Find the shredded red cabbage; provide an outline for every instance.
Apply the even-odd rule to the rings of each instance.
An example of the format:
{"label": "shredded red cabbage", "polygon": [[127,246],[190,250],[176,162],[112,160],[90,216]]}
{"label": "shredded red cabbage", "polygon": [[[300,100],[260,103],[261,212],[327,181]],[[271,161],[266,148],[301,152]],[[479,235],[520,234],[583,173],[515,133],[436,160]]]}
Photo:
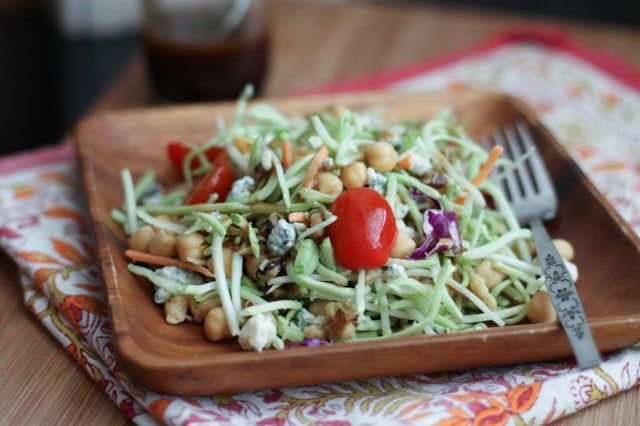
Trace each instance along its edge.
{"label": "shredded red cabbage", "polygon": [[317,339],[305,339],[299,342],[289,342],[287,343],[287,347],[311,347],[313,348],[321,346],[329,345],[331,343],[328,341]]}
{"label": "shredded red cabbage", "polygon": [[433,204],[436,209],[441,210],[442,210],[442,205],[440,201],[438,199],[431,197],[425,193],[414,187],[410,187],[409,190],[410,196],[416,201],[421,201],[430,200]]}
{"label": "shredded red cabbage", "polygon": [[456,213],[439,209],[431,209],[424,212],[424,219],[423,230],[425,235],[425,239],[424,243],[410,254],[409,258],[413,260],[418,260],[426,258],[437,252],[444,252],[451,250],[457,253],[461,253],[462,245]]}

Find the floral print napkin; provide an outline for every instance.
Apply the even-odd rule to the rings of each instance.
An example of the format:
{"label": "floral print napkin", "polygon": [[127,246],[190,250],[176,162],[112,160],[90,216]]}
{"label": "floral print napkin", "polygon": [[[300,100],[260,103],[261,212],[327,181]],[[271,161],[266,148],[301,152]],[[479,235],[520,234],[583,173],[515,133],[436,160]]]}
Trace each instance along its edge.
{"label": "floral print napkin", "polygon": [[[0,159],[0,246],[19,266],[25,304],[127,417],[139,424],[235,424],[281,425],[298,424],[333,425],[369,424],[500,425],[540,424],[550,422],[640,383],[640,348],[630,348],[609,356],[599,368],[580,372],[572,362],[538,364],[437,374],[424,374],[223,395],[184,397],[160,394],[136,384],[119,367],[110,333],[102,284],[95,257],[95,251],[73,152],[66,146],[16,158]],[[378,80],[371,88],[411,91],[463,87],[471,87],[509,92],[529,102],[598,187],[636,231],[640,231],[640,92],[629,84],[616,79],[577,55],[539,40],[511,38],[439,65],[416,70],[399,78]],[[17,164],[31,165],[16,172]]]}

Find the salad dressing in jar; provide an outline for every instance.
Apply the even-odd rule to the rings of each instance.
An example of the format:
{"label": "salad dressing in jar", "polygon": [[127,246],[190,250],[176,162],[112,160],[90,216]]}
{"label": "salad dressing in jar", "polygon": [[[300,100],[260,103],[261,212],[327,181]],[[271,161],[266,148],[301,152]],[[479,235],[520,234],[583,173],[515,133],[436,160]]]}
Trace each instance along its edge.
{"label": "salad dressing in jar", "polygon": [[161,94],[177,101],[192,101],[236,98],[246,84],[252,84],[259,92],[267,69],[269,37],[264,17],[265,13],[262,2],[249,0],[145,0],[146,19],[142,35],[146,52],[150,76],[155,87]]}

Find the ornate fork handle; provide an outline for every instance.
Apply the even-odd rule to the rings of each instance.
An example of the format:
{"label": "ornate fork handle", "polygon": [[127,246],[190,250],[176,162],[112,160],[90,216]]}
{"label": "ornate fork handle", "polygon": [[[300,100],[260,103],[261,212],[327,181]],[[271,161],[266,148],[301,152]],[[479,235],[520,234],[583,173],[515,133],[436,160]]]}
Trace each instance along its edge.
{"label": "ornate fork handle", "polygon": [[548,291],[559,318],[561,324],[565,331],[574,350],[578,365],[581,369],[596,367],[600,362],[600,355],[594,343],[584,311],[574,283],[564,262],[553,244],[540,219],[535,219],[530,221],[531,230]]}

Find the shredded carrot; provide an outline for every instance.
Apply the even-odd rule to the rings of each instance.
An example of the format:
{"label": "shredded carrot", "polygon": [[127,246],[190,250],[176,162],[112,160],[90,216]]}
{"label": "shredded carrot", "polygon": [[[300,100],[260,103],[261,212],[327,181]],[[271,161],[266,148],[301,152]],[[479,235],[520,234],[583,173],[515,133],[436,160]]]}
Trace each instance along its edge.
{"label": "shredded carrot", "polygon": [[324,144],[313,158],[309,166],[308,172],[302,184],[303,187],[311,187],[316,175],[321,167],[323,162],[327,157],[329,153],[327,148]]}
{"label": "shredded carrot", "polygon": [[292,147],[290,143],[284,140],[281,146],[282,154],[282,160],[283,166],[285,170],[292,164],[293,160],[293,152]]}
{"label": "shredded carrot", "polygon": [[215,275],[205,267],[181,260],[167,257],[154,255],[134,250],[129,249],[125,251],[124,255],[133,261],[142,262],[155,265],[168,266],[174,266],[194,271],[213,279]]}
{"label": "shredded carrot", "polygon": [[288,219],[289,222],[305,222],[305,216],[304,212],[293,212],[289,214]]}
{"label": "shredded carrot", "polygon": [[[491,172],[496,162],[503,153],[503,147],[496,145],[490,150],[489,156],[487,160],[480,168],[478,174],[470,182],[475,186],[479,186],[487,179]],[[456,204],[461,204],[464,202],[465,196],[461,195],[456,200]]]}
{"label": "shredded carrot", "polygon": [[490,150],[489,156],[487,160],[481,167],[477,175],[473,178],[471,182],[474,186],[478,186],[482,184],[487,178],[491,172],[496,162],[503,153],[503,147],[496,145]]}
{"label": "shredded carrot", "polygon": [[412,160],[410,155],[407,155],[398,162],[397,165],[400,169],[405,169],[403,170],[409,169],[410,166],[411,168],[411,164]]}

